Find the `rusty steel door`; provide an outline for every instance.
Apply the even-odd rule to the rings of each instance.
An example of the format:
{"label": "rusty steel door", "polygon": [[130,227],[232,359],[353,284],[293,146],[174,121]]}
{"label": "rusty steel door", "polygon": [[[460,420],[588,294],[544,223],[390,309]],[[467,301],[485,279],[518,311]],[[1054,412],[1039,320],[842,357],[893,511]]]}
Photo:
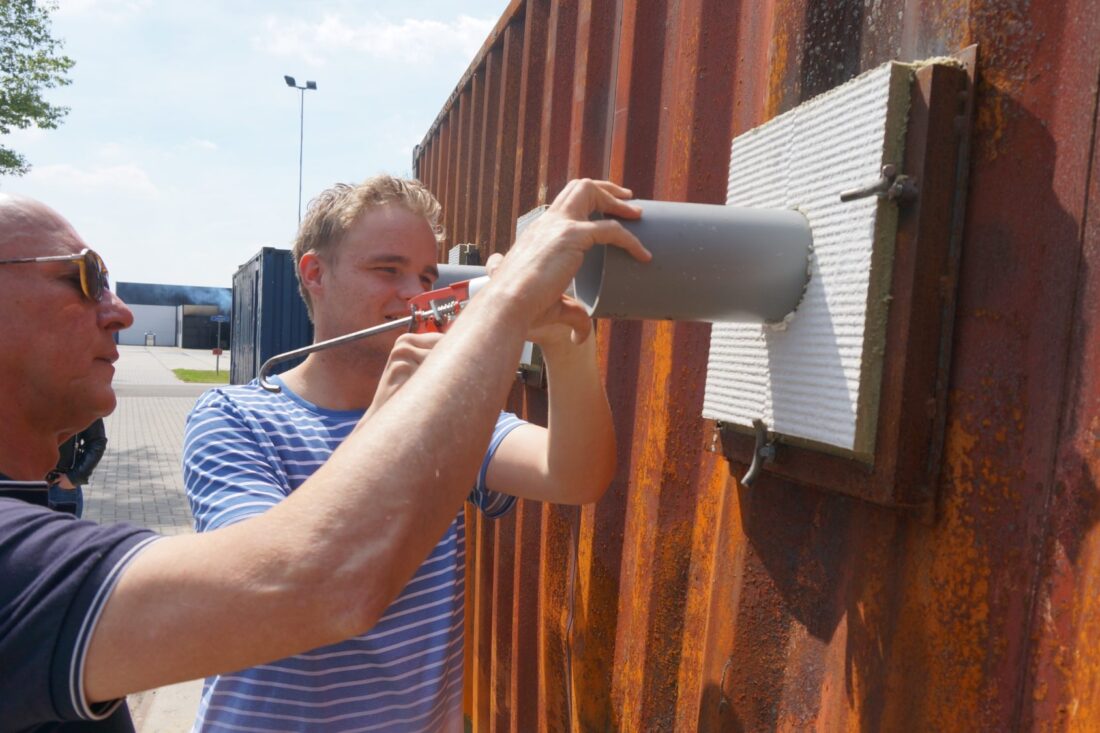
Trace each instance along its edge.
{"label": "rusty steel door", "polygon": [[[489,522],[469,514],[466,708],[476,731],[1100,730],[1100,448],[1100,184],[1097,180],[1097,86],[1100,75],[1100,0],[790,0],[517,0],[510,5],[415,153],[415,170],[443,202],[448,243],[477,242],[484,256],[508,248],[518,216],[553,197],[572,176],[605,177],[627,184],[640,199],[724,203],[730,139],[889,59],[917,60],[977,46],[977,88],[946,405],[942,461],[932,519],[848,497],[824,488],[767,476],[749,490],[736,482],[746,467],[709,450],[713,427],[700,417],[710,326],[662,322],[600,322],[597,336],[619,441],[619,475],[600,503],[579,509],[523,502],[504,520]],[[535,422],[546,420],[546,391],[517,383],[511,406]]]}

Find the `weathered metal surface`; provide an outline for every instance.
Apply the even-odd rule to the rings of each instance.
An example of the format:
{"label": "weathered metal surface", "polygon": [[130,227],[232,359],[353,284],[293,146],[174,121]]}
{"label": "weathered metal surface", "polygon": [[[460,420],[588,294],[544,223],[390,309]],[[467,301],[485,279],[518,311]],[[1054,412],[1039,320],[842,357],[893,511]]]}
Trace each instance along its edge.
{"label": "weathered metal surface", "polygon": [[[826,465],[816,487],[767,474],[750,490],[736,484],[745,467],[706,450],[712,438],[700,415],[709,328],[695,324],[600,322],[597,336],[619,439],[619,473],[602,501],[579,510],[523,502],[509,519],[469,522],[467,709],[476,730],[1100,730],[1100,495],[1100,335],[1100,185],[1097,180],[1097,83],[1100,76],[1100,1],[816,0],[514,0],[418,149],[415,168],[444,204],[449,246],[476,238],[485,254],[506,249],[516,217],[553,196],[569,176],[606,176],[630,186],[638,197],[716,203],[724,201],[729,139],[889,58],[912,60],[980,46],[970,176],[946,396],[937,510],[931,522],[826,490],[834,476]],[[536,422],[546,420],[546,393],[517,384],[511,405]]]}

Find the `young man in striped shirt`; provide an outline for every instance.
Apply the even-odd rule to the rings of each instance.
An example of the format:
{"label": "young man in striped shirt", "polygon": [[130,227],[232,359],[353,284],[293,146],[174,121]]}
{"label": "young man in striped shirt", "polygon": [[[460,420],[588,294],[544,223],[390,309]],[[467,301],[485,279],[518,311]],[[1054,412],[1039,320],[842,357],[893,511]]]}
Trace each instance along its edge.
{"label": "young man in striped shirt", "polygon": [[[462,507],[455,505],[453,521],[374,626],[364,634],[293,657],[206,680],[196,724],[197,730],[388,730],[461,730],[465,534]],[[188,420],[184,451],[184,477],[198,531],[216,530],[260,514],[289,496],[319,468],[354,429],[371,430],[371,414],[388,401],[428,356],[441,334],[401,335],[390,332],[314,354],[276,380],[283,390],[275,395],[254,384],[212,390],[201,398]],[[410,298],[431,288],[437,276],[436,257],[440,237],[439,204],[420,183],[381,175],[356,186],[337,185],[313,201],[293,247],[299,284],[320,341],[406,316]],[[574,345],[569,327],[554,324],[532,330],[528,337],[542,347],[550,377],[549,429],[531,425],[506,412],[500,415],[468,500],[488,517],[499,517],[511,508],[516,497],[575,504],[596,501],[609,483],[615,470],[615,444],[610,412],[597,367],[594,338]],[[346,512],[389,516],[423,510],[413,503],[396,496],[392,502],[366,501],[345,507]],[[419,461],[436,461],[434,446],[424,445]],[[479,378],[476,362],[464,369],[474,381]],[[383,532],[374,541],[383,545],[396,541]],[[460,404],[467,397],[456,392],[447,398]]]}

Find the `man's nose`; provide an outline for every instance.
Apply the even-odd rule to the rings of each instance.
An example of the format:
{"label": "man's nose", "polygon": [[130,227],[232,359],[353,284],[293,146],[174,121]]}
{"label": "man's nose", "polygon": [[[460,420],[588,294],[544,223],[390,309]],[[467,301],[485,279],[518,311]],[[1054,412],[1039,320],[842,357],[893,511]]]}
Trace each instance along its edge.
{"label": "man's nose", "polygon": [[402,279],[398,289],[399,294],[406,302],[426,291],[425,288],[419,276],[410,276]]}
{"label": "man's nose", "polygon": [[100,327],[110,331],[119,331],[130,327],[133,323],[134,317],[132,312],[120,298],[111,290],[105,290],[103,296],[98,305],[98,320]]}

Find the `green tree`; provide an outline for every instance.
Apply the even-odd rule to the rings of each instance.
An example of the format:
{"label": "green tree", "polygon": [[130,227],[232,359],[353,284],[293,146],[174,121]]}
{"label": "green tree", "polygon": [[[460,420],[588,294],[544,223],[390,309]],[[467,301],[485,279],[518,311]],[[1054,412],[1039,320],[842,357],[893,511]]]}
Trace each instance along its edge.
{"label": "green tree", "polygon": [[[50,13],[58,6],[53,0],[0,0],[0,135],[8,135],[13,128],[25,129],[33,124],[41,128],[56,128],[69,109],[50,104],[42,96],[43,90],[70,84],[65,74],[74,64],[73,60],[60,54],[62,43],[51,36]],[[24,156],[0,144],[0,174],[22,174],[29,170],[29,164]]]}

